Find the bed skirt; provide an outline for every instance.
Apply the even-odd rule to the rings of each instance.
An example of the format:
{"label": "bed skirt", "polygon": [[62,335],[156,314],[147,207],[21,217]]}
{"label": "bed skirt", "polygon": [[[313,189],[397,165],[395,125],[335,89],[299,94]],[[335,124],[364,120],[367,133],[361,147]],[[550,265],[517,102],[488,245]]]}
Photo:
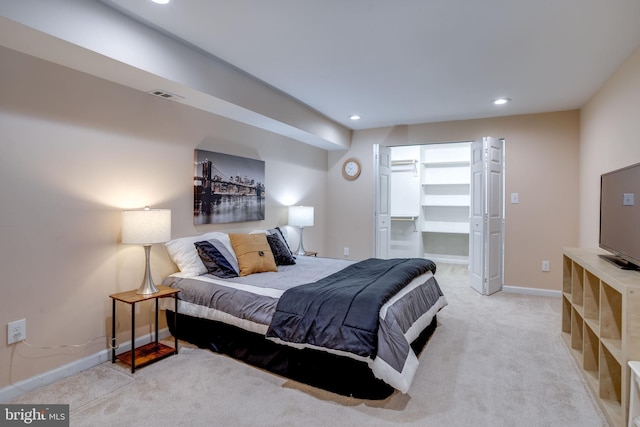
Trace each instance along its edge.
{"label": "bed skirt", "polygon": [[[361,361],[313,349],[299,349],[281,345],[267,339],[262,335],[247,331],[238,327],[211,320],[189,316],[178,313],[177,338],[231,357],[290,379],[342,395],[365,399],[379,400],[387,398],[394,392],[394,388],[375,377],[367,364]],[[412,344],[413,349],[418,356],[437,326],[437,319],[435,315],[431,323]],[[166,310],[167,323],[172,334],[176,335],[174,311]]]}

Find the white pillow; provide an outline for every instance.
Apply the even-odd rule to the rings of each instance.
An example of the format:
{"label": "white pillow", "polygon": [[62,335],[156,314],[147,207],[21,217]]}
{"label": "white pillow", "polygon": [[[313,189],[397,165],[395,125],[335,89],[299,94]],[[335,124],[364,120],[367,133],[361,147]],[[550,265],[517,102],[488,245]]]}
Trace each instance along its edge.
{"label": "white pillow", "polygon": [[285,244],[286,242],[289,247],[289,238],[288,233],[289,229],[286,227],[279,227],[280,231],[285,240]]}
{"label": "white pillow", "polygon": [[191,236],[175,239],[165,243],[165,246],[170,257],[180,270],[183,276],[196,276],[206,274],[207,270],[205,266],[202,262],[195,246],[195,242],[213,239],[219,239],[230,251],[235,258],[235,253],[231,244],[228,234],[220,232],[210,232],[201,235]]}

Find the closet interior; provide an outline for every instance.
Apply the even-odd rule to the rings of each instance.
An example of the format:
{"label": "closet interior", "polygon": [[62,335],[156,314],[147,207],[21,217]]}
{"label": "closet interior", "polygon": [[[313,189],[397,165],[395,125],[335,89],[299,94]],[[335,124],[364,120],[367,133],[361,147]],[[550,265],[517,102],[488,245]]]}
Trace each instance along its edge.
{"label": "closet interior", "polygon": [[470,142],[457,142],[406,146],[391,147],[392,170],[391,179],[391,238],[389,252],[390,257],[423,257],[439,262],[469,264],[469,236],[470,180]]}

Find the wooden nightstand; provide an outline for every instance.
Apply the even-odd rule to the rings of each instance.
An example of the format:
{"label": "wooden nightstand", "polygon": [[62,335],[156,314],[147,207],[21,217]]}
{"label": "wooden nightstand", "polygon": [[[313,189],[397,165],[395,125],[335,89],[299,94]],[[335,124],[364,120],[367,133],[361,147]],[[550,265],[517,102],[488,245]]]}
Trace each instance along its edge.
{"label": "wooden nightstand", "polygon": [[[112,299],[112,338],[111,342],[112,356],[112,363],[115,363],[116,358],[131,366],[131,372],[134,373],[136,368],[144,366],[158,360],[178,353],[178,340],[176,335],[173,348],[158,342],[158,302],[160,298],[173,297],[175,302],[175,311],[177,314],[178,308],[178,302],[177,295],[179,290],[165,286],[156,286],[160,290],[153,294],[137,294],[135,290],[118,293],[110,295]],[[155,299],[155,340],[148,344],[135,348],[135,303]],[[116,301],[120,301],[131,305],[131,342],[132,350],[116,355]]]}

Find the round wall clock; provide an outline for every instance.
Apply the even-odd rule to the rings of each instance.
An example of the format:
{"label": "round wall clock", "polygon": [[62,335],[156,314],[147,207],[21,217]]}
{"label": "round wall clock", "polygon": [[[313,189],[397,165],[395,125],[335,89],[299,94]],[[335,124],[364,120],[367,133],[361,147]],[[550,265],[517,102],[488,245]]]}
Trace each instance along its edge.
{"label": "round wall clock", "polygon": [[342,173],[345,179],[351,180],[355,180],[360,175],[361,171],[361,164],[357,159],[353,158],[348,158],[343,164],[342,169]]}

